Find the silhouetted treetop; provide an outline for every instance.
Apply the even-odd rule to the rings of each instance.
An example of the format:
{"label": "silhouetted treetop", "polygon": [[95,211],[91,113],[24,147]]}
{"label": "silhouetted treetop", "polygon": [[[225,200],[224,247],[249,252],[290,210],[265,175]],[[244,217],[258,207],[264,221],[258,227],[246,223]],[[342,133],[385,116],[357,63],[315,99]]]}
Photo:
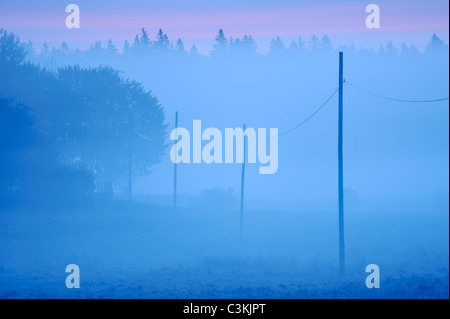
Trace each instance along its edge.
{"label": "silhouetted treetop", "polygon": [[20,39],[12,33],[8,33],[5,29],[0,29],[0,63],[7,64],[19,64],[23,62],[26,56],[26,52],[20,44]]}

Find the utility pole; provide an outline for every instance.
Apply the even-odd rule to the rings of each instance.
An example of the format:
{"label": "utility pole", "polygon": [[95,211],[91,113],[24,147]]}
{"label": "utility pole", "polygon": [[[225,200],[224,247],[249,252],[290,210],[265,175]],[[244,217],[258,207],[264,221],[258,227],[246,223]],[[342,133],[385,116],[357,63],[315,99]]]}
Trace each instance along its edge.
{"label": "utility pole", "polygon": [[132,202],[132,131],[133,127],[132,120],[132,109],[130,106],[129,122],[129,126],[128,147],[128,200]]}
{"label": "utility pole", "polygon": [[344,207],[343,184],[343,86],[344,82],[343,77],[343,52],[339,52],[339,94],[338,127],[338,186],[339,208],[339,269],[341,275],[345,274],[345,254],[344,231]]}
{"label": "utility pole", "polygon": [[246,141],[245,134],[246,126],[244,123],[243,128],[243,133],[244,131],[243,140],[244,140],[243,147],[243,161],[242,165],[241,184],[241,190],[240,209],[240,233],[239,231],[240,240],[242,240],[243,226],[243,218],[244,198],[244,187],[245,167],[245,158],[246,160],[245,152],[247,147],[246,146]]}
{"label": "utility pole", "polygon": [[[177,151],[175,154],[174,173],[174,183],[173,202],[174,208],[176,208],[177,192],[177,167],[176,160],[178,153],[177,155]],[[175,132],[177,135],[178,119],[178,113],[176,110],[175,119]],[[175,142],[176,144],[176,141]]]}

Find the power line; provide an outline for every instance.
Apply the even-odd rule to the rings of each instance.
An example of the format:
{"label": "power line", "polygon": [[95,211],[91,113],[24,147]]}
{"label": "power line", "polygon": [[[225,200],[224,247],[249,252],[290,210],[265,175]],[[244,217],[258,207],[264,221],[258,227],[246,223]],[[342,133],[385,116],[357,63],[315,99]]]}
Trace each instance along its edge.
{"label": "power line", "polygon": [[427,103],[444,101],[448,101],[449,100],[448,96],[447,98],[436,99],[424,100],[410,100],[393,98],[380,95],[366,90],[352,84],[347,81],[345,81],[345,83],[354,88],[364,93],[383,99],[393,101],[399,102],[414,103]]}
{"label": "power line", "polygon": [[[410,100],[393,98],[377,94],[361,88],[345,80],[344,79],[344,83],[347,84],[355,89],[367,94],[383,99],[399,102],[412,103],[430,103],[435,102],[448,101],[450,98],[431,99],[427,100]],[[277,137],[285,135],[295,130],[300,127],[306,123],[316,115],[322,108],[326,106],[331,99],[335,96],[339,89],[338,87],[325,101],[325,102],[316,109],[311,115],[301,122],[292,128],[282,132],[277,135]],[[141,138],[142,136],[135,131]],[[276,137],[274,136],[269,138]]]}
{"label": "power line", "polygon": [[306,123],[307,122],[311,119],[335,96],[339,89],[338,87],[327,99],[323,104],[319,107],[308,117],[303,121],[294,127],[279,134],[277,135],[280,136],[285,135],[295,130]]}

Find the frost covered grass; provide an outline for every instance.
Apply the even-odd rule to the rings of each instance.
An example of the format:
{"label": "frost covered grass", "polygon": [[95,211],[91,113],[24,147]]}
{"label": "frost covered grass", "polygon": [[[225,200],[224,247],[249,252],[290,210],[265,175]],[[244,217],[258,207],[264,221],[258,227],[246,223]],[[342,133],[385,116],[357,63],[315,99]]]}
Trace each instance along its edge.
{"label": "frost covered grass", "polygon": [[[271,211],[249,211],[245,213],[243,240],[239,241],[239,213],[235,211],[180,208],[176,210],[161,207],[137,204],[113,203],[113,204],[73,209],[15,209],[3,210],[0,215],[0,297],[5,298],[449,298],[449,265],[448,216],[444,214],[364,213],[346,215],[347,274],[342,277],[338,275],[337,216],[335,212]],[[367,289],[365,285],[365,266],[371,263],[379,264],[381,274],[381,289]],[[65,266],[73,263],[80,267],[81,289],[69,289],[65,288]]]}

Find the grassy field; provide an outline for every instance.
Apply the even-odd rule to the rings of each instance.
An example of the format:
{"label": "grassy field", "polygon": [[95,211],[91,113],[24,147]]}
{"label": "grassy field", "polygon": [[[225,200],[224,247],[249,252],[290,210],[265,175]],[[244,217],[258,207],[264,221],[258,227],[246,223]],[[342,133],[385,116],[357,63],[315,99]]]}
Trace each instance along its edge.
{"label": "grassy field", "polygon": [[[239,212],[234,211],[180,208],[176,210],[162,207],[118,202],[105,205],[80,208],[26,209],[2,210],[0,216],[0,297],[5,298],[449,298],[449,220],[446,214],[408,214],[402,213],[346,214],[346,237],[347,271],[345,276],[338,276],[337,216],[335,212],[269,211],[245,211],[243,238],[239,240]],[[365,267],[372,263],[379,265],[381,274],[381,289],[367,289],[365,285]],[[76,263],[80,268],[81,289],[67,289],[65,285],[65,266]]]}

